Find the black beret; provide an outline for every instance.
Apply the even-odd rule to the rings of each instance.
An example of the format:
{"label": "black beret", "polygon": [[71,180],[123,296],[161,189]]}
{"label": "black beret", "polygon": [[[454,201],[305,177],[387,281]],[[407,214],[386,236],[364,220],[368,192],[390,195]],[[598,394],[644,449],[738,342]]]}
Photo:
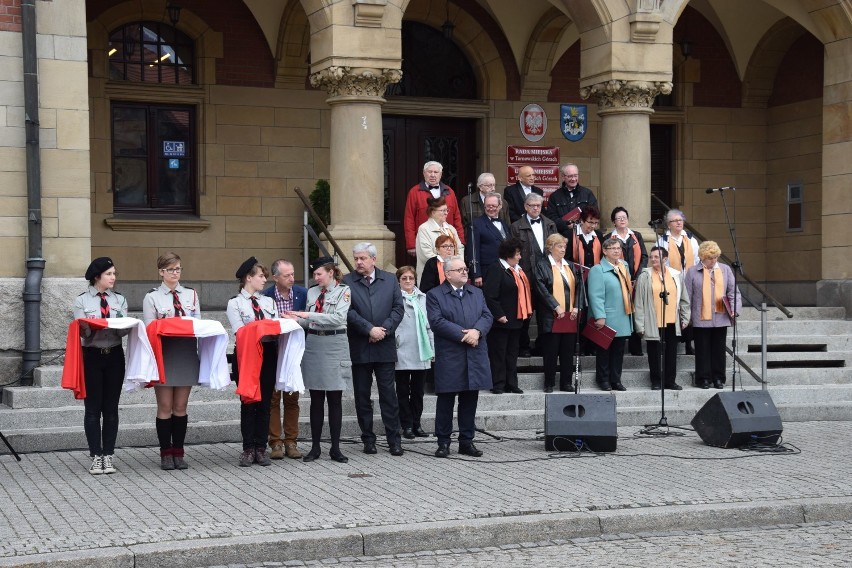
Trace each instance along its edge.
{"label": "black beret", "polygon": [[316,259],[311,262],[310,267],[311,272],[315,271],[315,270],[328,264],[334,264],[334,260],[332,257],[324,256],[325,257],[320,257]]}
{"label": "black beret", "polygon": [[113,261],[108,257],[100,257],[93,260],[85,272],[85,279],[90,281],[109,269],[114,266]]}
{"label": "black beret", "polygon": [[236,272],[236,278],[241,279],[251,271],[258,262],[256,258],[253,256],[248,259],[242,263]]}

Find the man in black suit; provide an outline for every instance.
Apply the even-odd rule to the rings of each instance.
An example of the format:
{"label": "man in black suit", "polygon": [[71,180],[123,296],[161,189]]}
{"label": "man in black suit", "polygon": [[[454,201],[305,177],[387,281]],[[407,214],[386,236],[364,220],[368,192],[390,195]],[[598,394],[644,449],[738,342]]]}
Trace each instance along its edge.
{"label": "man in black suit", "polygon": [[[550,235],[556,233],[556,226],[553,221],[541,214],[543,197],[535,193],[531,193],[526,197],[524,206],[526,213],[517,221],[511,225],[511,235],[522,242],[520,266],[527,275],[531,275],[536,264],[546,255],[545,242]],[[520,336],[520,357],[527,357],[531,356],[529,332],[529,326],[530,318],[524,321]],[[535,297],[533,300],[533,309],[536,305]]]}
{"label": "man in black suit", "polygon": [[579,184],[579,170],[575,164],[567,163],[560,168],[562,183],[561,187],[550,194],[547,207],[545,213],[556,225],[558,232],[568,239],[572,238],[573,225],[562,219],[564,215],[578,207],[584,210],[590,206],[598,207],[598,202],[591,190]]}
{"label": "man in black suit", "polygon": [[508,186],[504,189],[504,199],[507,205],[508,212],[511,224],[515,222],[525,214],[525,209],[524,205],[527,194],[534,193],[543,196],[544,194],[542,189],[534,185],[535,179],[534,169],[530,166],[522,166],[518,172],[518,180],[515,184]]}
{"label": "man in black suit", "polygon": [[382,419],[391,456],[402,456],[399,410],[395,387],[395,365],[397,358],[395,331],[404,316],[404,306],[399,286],[394,275],[375,267],[377,251],[373,243],[357,243],[353,248],[353,253],[356,271],[345,276],[342,281],[351,288],[351,304],[347,318],[347,329],[352,365],[353,385],[356,410],[365,454],[377,454],[373,429],[373,407],[371,399],[372,377],[375,373]]}
{"label": "man in black suit", "polygon": [[480,288],[483,284],[482,278],[490,266],[499,261],[498,254],[498,248],[501,242],[509,236],[510,228],[499,215],[502,209],[502,199],[498,193],[492,192],[485,197],[485,213],[475,218],[467,230],[466,241],[469,245],[465,247],[465,260],[471,268],[470,277],[474,284]]}
{"label": "man in black suit", "polygon": [[[485,172],[480,175],[477,180],[477,187],[479,191],[463,198],[460,202],[460,207],[463,224],[466,234],[473,220],[481,216],[485,213],[484,208],[484,202],[485,198],[488,194],[496,192],[496,180],[492,173]],[[507,212],[504,207],[499,213],[499,218],[505,222],[507,226],[511,223]]]}

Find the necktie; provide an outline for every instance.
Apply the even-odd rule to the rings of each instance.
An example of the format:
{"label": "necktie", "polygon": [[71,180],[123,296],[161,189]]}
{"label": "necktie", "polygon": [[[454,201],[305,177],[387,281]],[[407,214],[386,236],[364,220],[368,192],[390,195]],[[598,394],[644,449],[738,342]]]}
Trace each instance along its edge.
{"label": "necktie", "polygon": [[110,312],[107,300],[107,296],[106,291],[98,294],[101,298],[100,303],[101,318],[110,318]]}
{"label": "necktie", "polygon": [[460,299],[463,298],[464,292],[464,290],[462,289],[458,289],[457,292],[457,294]]}
{"label": "necktie", "polygon": [[536,218],[538,219],[530,219],[530,224],[533,225],[531,224],[541,223],[541,218]]}
{"label": "necktie", "polygon": [[365,277],[365,282],[368,287],[371,285],[372,280],[372,276],[369,276],[369,275]]}
{"label": "necktie", "polygon": [[255,316],[255,320],[261,320],[266,319],[264,315],[255,296],[251,296],[250,301],[251,299],[252,306]]}
{"label": "necktie", "polygon": [[322,288],[321,293],[318,297],[315,303],[315,313],[321,313],[323,312],[325,293],[326,295],[326,288]]}
{"label": "necktie", "polygon": [[185,316],[185,313],[181,306],[180,301],[178,294],[176,290],[172,290],[171,293],[173,296],[174,316],[177,317],[181,316]]}

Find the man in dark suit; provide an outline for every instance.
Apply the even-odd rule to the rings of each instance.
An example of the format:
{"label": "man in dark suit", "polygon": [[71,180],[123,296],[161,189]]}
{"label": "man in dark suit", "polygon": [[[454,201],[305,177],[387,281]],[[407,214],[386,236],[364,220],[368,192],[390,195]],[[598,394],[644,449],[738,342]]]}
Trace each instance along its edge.
{"label": "man in dark suit", "polygon": [[534,169],[530,166],[522,166],[518,172],[518,180],[515,184],[508,186],[504,189],[504,199],[507,205],[508,212],[511,224],[515,222],[525,214],[524,201],[531,192],[543,196],[544,194],[542,189],[534,185],[535,179]]}
{"label": "man in dark suit", "polygon": [[[465,196],[460,202],[460,206],[463,225],[467,233],[473,220],[481,216],[485,213],[484,206],[484,202],[487,195],[496,192],[496,181],[493,174],[487,172],[482,174],[478,177],[477,184],[479,191],[469,196]],[[508,213],[503,207],[499,213],[499,218],[505,222],[507,226],[510,224]],[[464,243],[467,244],[467,238]]]}
{"label": "man in dark suit", "polygon": [[[526,212],[520,219],[511,225],[511,232],[512,236],[519,239],[522,244],[520,265],[527,275],[531,275],[536,264],[546,255],[545,242],[550,235],[556,233],[556,225],[549,219],[541,214],[543,201],[543,197],[535,193],[530,193],[525,199],[524,207]],[[529,332],[529,325],[530,319],[526,319],[521,331],[519,357],[527,357],[531,356]],[[533,303],[534,310],[536,302],[534,298]]]}
{"label": "man in dark suit", "polygon": [[470,267],[470,277],[476,286],[481,287],[483,283],[482,278],[490,266],[499,261],[498,254],[498,248],[501,242],[509,236],[510,228],[500,216],[502,206],[500,194],[492,192],[485,197],[485,214],[475,218],[469,228],[466,237],[465,259]]}
{"label": "man in dark suit", "polygon": [[[268,443],[271,449],[270,455],[271,459],[281,459],[285,456],[296,459],[303,457],[296,444],[299,432],[299,392],[285,393],[275,390],[272,395]],[[295,273],[293,264],[285,259],[278,259],[271,264],[271,275],[274,285],[264,290],[263,295],[273,298],[279,314],[288,311],[305,311],[307,291],[304,287],[295,284]],[[283,399],[283,416],[280,408]],[[284,436],[282,441],[282,428]]]}
{"label": "man in dark suit", "polygon": [[353,248],[353,253],[356,272],[346,275],[343,280],[351,289],[351,304],[347,318],[347,329],[352,365],[353,385],[356,411],[365,454],[377,454],[373,429],[373,407],[371,399],[372,378],[375,373],[382,419],[391,456],[402,456],[399,410],[395,387],[395,365],[397,358],[395,331],[404,316],[404,306],[399,285],[394,275],[375,267],[377,251],[373,243],[357,243]]}
{"label": "man in dark suit", "polygon": [[560,168],[562,180],[562,186],[549,195],[547,208],[545,212],[546,216],[555,222],[558,232],[570,240],[574,225],[562,219],[563,216],[578,207],[584,210],[589,206],[598,207],[598,202],[591,190],[579,184],[579,169],[575,164],[569,163]]}
{"label": "man in dark suit", "polygon": [[445,282],[427,293],[427,312],[435,343],[435,375],[434,382],[436,397],[435,429],[439,446],[434,456],[441,458],[448,457],[453,423],[453,407],[458,396],[458,427],[459,453],[479,458],[483,454],[473,443],[475,432],[475,419],[479,390],[492,388],[492,383],[485,335],[491,330],[493,316],[488,309],[482,292],[477,288],[467,284],[467,269],[461,257],[452,257],[444,263]]}

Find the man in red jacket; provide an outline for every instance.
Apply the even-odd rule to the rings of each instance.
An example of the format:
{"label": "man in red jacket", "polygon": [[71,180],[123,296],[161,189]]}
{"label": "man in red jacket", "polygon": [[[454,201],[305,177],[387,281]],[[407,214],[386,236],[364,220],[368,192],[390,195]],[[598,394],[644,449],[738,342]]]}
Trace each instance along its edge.
{"label": "man in red jacket", "polygon": [[416,236],[418,229],[427,219],[427,198],[435,198],[444,195],[448,209],[447,222],[455,227],[460,239],[464,245],[464,230],[457,200],[453,189],[447,185],[440,182],[443,168],[439,162],[429,161],[424,165],[423,174],[424,180],[410,189],[407,197],[404,218],[404,232],[407,252],[414,257],[416,250]]}

